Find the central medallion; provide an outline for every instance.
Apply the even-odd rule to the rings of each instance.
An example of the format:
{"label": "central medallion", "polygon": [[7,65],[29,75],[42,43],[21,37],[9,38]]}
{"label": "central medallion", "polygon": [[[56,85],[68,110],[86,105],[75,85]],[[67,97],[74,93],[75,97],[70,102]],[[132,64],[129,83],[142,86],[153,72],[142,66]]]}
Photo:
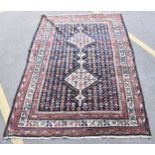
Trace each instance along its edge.
{"label": "central medallion", "polygon": [[83,60],[83,56],[85,56],[85,53],[82,52],[82,50],[85,46],[90,44],[94,42],[95,42],[95,40],[82,32],[83,29],[82,26],[79,26],[78,28],[79,32],[77,33],[69,39],[67,41],[77,46],[79,49],[80,50],[78,54],[79,58],[78,63],[80,64],[80,68],[76,70],[68,76],[65,78],[66,82],[67,82],[77,89],[79,90],[79,94],[75,97],[78,101],[78,105],[80,108],[82,104],[82,100],[86,97],[82,94],[82,90],[86,88],[92,84],[97,81],[97,78],[95,77],[91,74],[85,69],[83,68],[83,64],[86,62]]}

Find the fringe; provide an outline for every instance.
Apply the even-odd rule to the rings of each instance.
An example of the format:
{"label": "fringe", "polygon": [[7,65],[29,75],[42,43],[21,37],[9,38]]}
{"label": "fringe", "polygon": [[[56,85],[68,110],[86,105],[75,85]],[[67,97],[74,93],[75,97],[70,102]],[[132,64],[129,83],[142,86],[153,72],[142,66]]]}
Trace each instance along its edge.
{"label": "fringe", "polygon": [[132,138],[132,139],[136,138],[145,139],[152,139],[152,136],[139,135],[135,135],[119,136],[115,135],[117,136],[112,135],[114,136],[107,135],[109,136],[91,136],[75,137],[64,136],[58,137],[25,137],[19,136],[21,137],[15,136],[11,136],[2,138],[4,139],[4,141],[12,139],[28,139],[33,140],[31,139],[38,140],[44,140],[59,139],[72,139],[70,140],[74,139],[72,140],[77,139],[128,139]]}

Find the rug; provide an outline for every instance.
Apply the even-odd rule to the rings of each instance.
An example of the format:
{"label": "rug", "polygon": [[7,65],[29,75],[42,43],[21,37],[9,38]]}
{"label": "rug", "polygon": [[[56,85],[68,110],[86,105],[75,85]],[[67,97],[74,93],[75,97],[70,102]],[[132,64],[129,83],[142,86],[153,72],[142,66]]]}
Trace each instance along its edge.
{"label": "rug", "polygon": [[92,15],[49,16],[43,15],[37,30],[33,39],[24,73],[14,101],[12,111],[3,137],[45,137],[75,137],[96,136],[100,137],[117,136],[150,136],[150,131],[144,105],[144,101],[135,65],[133,52],[122,18],[121,14],[96,14]]}

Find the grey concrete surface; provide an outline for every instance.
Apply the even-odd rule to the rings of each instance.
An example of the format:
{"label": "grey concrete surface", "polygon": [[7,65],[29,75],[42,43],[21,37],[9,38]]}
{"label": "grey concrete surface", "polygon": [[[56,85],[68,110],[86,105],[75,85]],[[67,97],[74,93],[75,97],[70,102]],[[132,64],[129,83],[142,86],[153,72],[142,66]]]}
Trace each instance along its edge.
{"label": "grey concrete surface", "polygon": [[[14,97],[23,73],[25,67],[28,54],[28,50],[30,46],[32,39],[37,27],[41,14],[45,13],[51,15],[74,14],[82,14],[93,13],[91,12],[5,12],[0,14],[0,83],[1,83],[10,106],[11,108],[13,101]],[[31,139],[33,140],[24,140],[24,143],[51,143],[55,144],[64,143],[68,143],[72,144],[77,143],[83,144],[88,143],[103,143],[107,144],[111,143],[115,144],[116,143],[155,143],[155,81],[155,58],[150,55],[137,45],[133,42],[132,44],[134,51],[139,77],[143,92],[147,114],[149,119],[150,126],[152,135],[152,139],[136,138],[128,138],[104,139],[99,138],[75,139],[63,139],[39,140]],[[154,41],[155,31],[154,24],[155,26],[155,12],[122,12],[124,19],[128,32],[132,33],[139,38],[155,49],[155,45]],[[0,143],[10,143],[10,141],[3,141],[2,135],[5,127],[5,124],[2,118],[2,116],[0,113]]]}

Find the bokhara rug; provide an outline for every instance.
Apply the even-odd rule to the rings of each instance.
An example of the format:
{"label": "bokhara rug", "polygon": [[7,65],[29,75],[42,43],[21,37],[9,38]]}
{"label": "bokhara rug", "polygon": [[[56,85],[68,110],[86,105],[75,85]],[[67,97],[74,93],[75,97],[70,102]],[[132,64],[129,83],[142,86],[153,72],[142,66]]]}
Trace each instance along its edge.
{"label": "bokhara rug", "polygon": [[43,15],[33,40],[26,68],[14,101],[14,105],[4,135],[6,137],[58,137],[67,136],[72,137],[95,136],[134,136],[139,135],[146,136],[150,135],[149,125],[145,111],[143,98],[135,65],[133,53],[121,15],[117,14],[100,14],[96,15],[82,15],[60,16],[47,16]]}

